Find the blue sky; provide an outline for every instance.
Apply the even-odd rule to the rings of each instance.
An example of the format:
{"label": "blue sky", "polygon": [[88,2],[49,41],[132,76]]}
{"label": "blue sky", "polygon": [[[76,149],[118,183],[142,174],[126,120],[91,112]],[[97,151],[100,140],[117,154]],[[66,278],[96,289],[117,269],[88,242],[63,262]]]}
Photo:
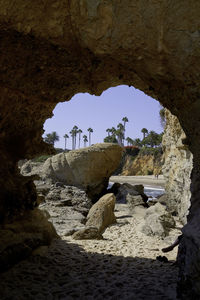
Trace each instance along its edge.
{"label": "blue sky", "polygon": [[60,137],[60,141],[55,143],[55,147],[64,148],[64,140],[63,136],[66,132],[70,137],[67,141],[67,148],[71,149],[71,137],[69,133],[75,124],[82,130],[84,134],[88,135],[87,129],[91,127],[94,131],[92,135],[92,143],[104,142],[102,141],[107,135],[106,128],[117,127],[117,125],[125,115],[130,120],[126,125],[126,137],[137,138],[137,137],[142,138],[141,128],[146,127],[149,131],[153,130],[160,134],[163,130],[160,124],[159,114],[160,106],[159,102],[146,95],[142,92],[132,87],[122,85],[117,87],[111,88],[103,92],[101,96],[96,96],[85,93],[76,94],[70,101],[58,104],[53,111],[54,115],[51,119],[47,119],[44,125],[45,135],[53,131],[56,131]]}

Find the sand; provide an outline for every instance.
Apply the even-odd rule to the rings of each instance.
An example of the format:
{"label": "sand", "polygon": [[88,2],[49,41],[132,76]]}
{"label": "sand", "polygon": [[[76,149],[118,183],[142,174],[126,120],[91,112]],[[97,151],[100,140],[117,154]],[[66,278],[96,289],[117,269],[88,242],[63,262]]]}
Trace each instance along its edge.
{"label": "sand", "polygon": [[128,183],[135,185],[136,184],[143,184],[144,186],[161,187],[163,188],[165,184],[165,181],[163,175],[159,175],[158,179],[157,177],[156,179],[154,175],[142,176],[123,176],[117,175],[119,176],[111,176],[110,178],[110,182]]}
{"label": "sand", "polygon": [[[25,299],[76,299],[87,300],[91,299],[136,300],[153,300],[176,299],[176,284],[178,271],[175,263],[177,252],[177,248],[171,252],[163,254],[161,248],[169,245],[180,233],[179,229],[174,229],[170,232],[170,236],[164,240],[156,237],[150,237],[138,231],[143,221],[144,209],[137,209],[136,213],[131,216],[125,204],[117,204],[115,212],[117,219],[117,223],[107,228],[103,235],[104,240],[87,240],[77,241],[73,240],[71,236],[59,240],[55,240],[50,247],[43,247],[27,260],[23,261],[10,270],[0,276],[0,299],[14,299],[18,300]],[[164,255],[168,258],[169,262],[166,263],[155,260],[158,255]]]}

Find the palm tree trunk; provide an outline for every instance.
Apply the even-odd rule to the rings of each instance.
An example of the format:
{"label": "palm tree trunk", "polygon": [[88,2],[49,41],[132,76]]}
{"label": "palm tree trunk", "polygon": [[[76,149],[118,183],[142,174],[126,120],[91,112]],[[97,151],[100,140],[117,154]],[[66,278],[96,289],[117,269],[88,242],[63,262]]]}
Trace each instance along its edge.
{"label": "palm tree trunk", "polygon": [[80,148],[81,136],[80,132],[79,135],[79,150]]}
{"label": "palm tree trunk", "polygon": [[64,149],[66,152],[66,137],[65,140],[65,149]]}

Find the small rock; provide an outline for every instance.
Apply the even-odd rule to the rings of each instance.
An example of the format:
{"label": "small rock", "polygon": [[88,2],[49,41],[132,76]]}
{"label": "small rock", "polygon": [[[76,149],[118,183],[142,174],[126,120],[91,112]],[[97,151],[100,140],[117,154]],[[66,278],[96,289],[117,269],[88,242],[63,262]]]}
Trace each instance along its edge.
{"label": "small rock", "polygon": [[72,238],[76,240],[89,239],[103,239],[103,236],[102,235],[97,228],[91,227],[87,227],[89,228],[85,228],[80,230],[76,232],[72,235]]}

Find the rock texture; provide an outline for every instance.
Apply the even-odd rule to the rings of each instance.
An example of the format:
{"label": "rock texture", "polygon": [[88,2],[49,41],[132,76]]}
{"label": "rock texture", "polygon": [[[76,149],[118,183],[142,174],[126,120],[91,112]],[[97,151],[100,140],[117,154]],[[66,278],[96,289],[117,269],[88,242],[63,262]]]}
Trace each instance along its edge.
{"label": "rock texture", "polygon": [[115,203],[116,199],[114,195],[115,194],[109,193],[100,198],[97,203],[94,204],[90,210],[87,216],[87,219],[86,226],[89,226],[98,228],[99,232],[103,233],[106,227],[116,222],[116,219],[114,213]]}
{"label": "rock texture", "polygon": [[44,213],[48,214],[49,221],[51,221],[57,232],[60,237],[68,236],[79,230],[84,228],[86,221],[86,217],[92,205],[91,199],[89,199],[84,191],[72,186],[66,186],[59,184],[52,184],[49,186],[46,184],[41,184],[37,183],[37,191],[41,193],[44,197],[44,201],[40,204],[40,208]]}
{"label": "rock texture", "polygon": [[32,252],[35,248],[45,245],[49,245],[54,238],[59,238],[51,222],[47,221],[45,214],[37,208],[32,211],[27,212],[22,216],[11,223],[8,223],[0,227],[0,258],[1,272],[6,270],[15,264],[24,259],[28,257]]}
{"label": "rock texture", "polygon": [[170,229],[175,227],[175,221],[172,216],[166,209],[167,208],[159,203],[154,204],[156,205],[149,207],[146,211],[145,218],[145,223],[142,228],[142,232],[143,232],[148,235],[156,235],[162,237],[166,237],[169,233]]}
{"label": "rock texture", "polygon": [[161,174],[162,172],[162,156],[161,154],[156,156],[152,155],[138,155],[134,160],[132,156],[127,155],[121,174],[122,175],[128,176],[135,175],[151,175],[156,173]]}
{"label": "rock texture", "polygon": [[[128,183],[124,183],[119,186],[116,192],[116,197],[117,203],[124,203],[128,204],[129,210],[132,212],[136,206],[148,206],[146,203],[148,199],[148,198],[144,193],[144,186],[142,185],[132,185]],[[115,186],[119,184],[114,184],[113,188],[115,191]]]}
{"label": "rock texture", "polygon": [[5,223],[37,206],[37,195],[31,178],[21,176],[17,166],[18,160],[33,157],[40,153],[47,153],[53,151],[51,147],[45,144],[42,139],[44,121],[52,115],[52,111],[58,101],[70,100],[73,95],[80,92],[87,92],[98,95],[104,90],[111,86],[122,84],[132,85],[158,100],[173,113],[177,116],[186,135],[185,141],[193,155],[192,190],[191,206],[189,214],[187,227],[184,231],[185,238],[181,241],[182,247],[180,252],[182,268],[181,275],[182,283],[189,280],[191,289],[182,289],[185,299],[191,296],[200,297],[200,256],[199,252],[200,242],[198,238],[200,230],[199,220],[200,212],[200,131],[200,99],[200,57],[199,48],[200,36],[199,32],[200,24],[199,12],[200,8],[200,2],[195,0],[157,1],[116,0],[106,1],[92,0],[56,1],[48,0],[30,3],[25,0],[2,0],[0,4],[0,51],[1,55],[0,64],[0,84],[1,88],[0,99],[0,137],[1,141],[0,154],[1,159],[0,188],[1,192],[0,201],[0,222]]}
{"label": "rock texture", "polygon": [[172,115],[167,109],[166,112],[166,125],[163,138],[162,145],[163,143],[164,159],[163,174],[166,183],[165,187],[167,199],[166,202],[168,207],[171,212],[176,213],[184,225],[187,221],[188,210],[190,206],[190,196],[191,198],[190,186],[191,182],[190,177],[193,165],[193,157],[187,146],[184,143],[186,136],[176,116]]}
{"label": "rock texture", "polygon": [[102,238],[102,234],[108,226],[116,222],[116,218],[114,214],[115,203],[116,199],[113,193],[108,193],[99,199],[91,208],[87,216],[86,227],[77,232],[74,233],[73,236],[74,239],[100,239]]}
{"label": "rock texture", "polygon": [[76,186],[85,190],[88,195],[91,199],[95,200],[104,193],[105,193],[108,185],[109,178],[119,165],[121,159],[122,153],[122,149],[119,145],[115,144],[105,143],[100,144],[96,144],[90,147],[59,154],[47,159],[43,166],[40,176],[46,180],[48,179],[53,182],[61,182],[67,185],[71,185]]}

